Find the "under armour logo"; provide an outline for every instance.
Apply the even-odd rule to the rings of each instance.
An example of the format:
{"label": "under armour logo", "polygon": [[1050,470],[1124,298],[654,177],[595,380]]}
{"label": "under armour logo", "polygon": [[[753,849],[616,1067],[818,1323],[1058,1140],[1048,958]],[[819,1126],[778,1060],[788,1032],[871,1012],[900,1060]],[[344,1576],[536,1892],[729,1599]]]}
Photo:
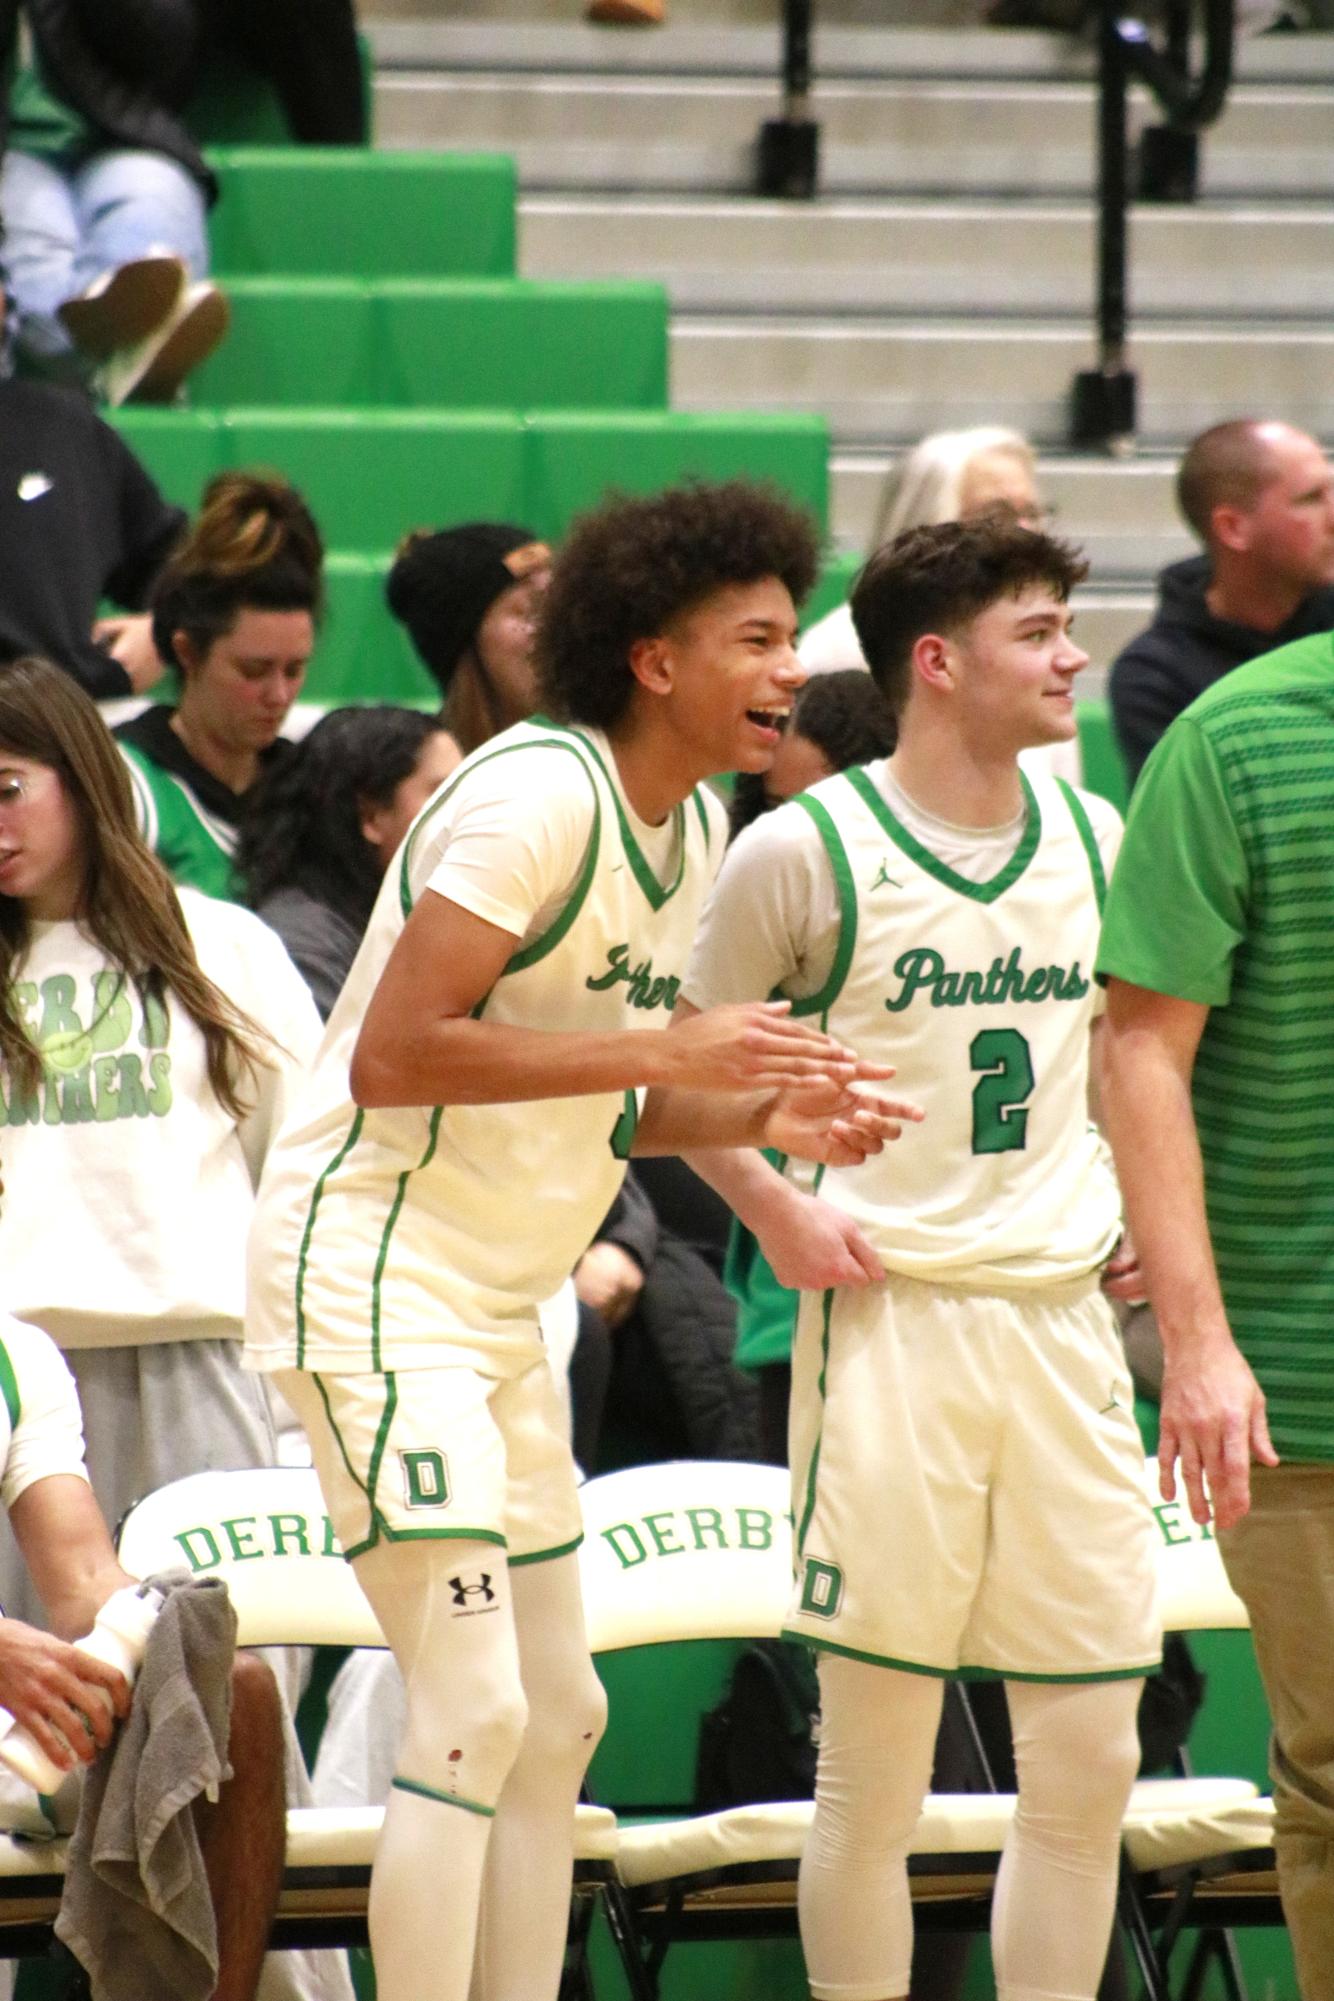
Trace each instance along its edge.
{"label": "under armour logo", "polygon": [[485,1603],[489,1604],[495,1600],[496,1595],[491,1586],[491,1573],[481,1573],[479,1581],[474,1583],[467,1583],[459,1576],[451,1577],[448,1581],[453,1593],[453,1603],[458,1606],[465,1606],[471,1597],[480,1595]]}
{"label": "under armour logo", "polygon": [[889,876],[886,861],[882,860],[877,876],[870,886],[871,892],[884,885],[899,887],[903,886],[900,882]]}

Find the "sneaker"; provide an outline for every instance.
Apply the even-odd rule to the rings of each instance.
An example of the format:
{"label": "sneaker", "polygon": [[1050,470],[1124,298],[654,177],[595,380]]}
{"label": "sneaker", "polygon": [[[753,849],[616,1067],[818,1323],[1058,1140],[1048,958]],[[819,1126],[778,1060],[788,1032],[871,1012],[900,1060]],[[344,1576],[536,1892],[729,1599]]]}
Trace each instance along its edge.
{"label": "sneaker", "polygon": [[99,372],[95,386],[106,403],[115,407],[129,400],[144,402],[169,402],[174,398],[189,374],[217,347],[228,329],[231,311],[225,294],[210,280],[187,284],[169,318],[145,339],[109,357]]}
{"label": "sneaker", "polygon": [[663,24],[665,16],[664,0],[589,0],[585,13],[585,19],[594,24],[609,25],[651,26]]}
{"label": "sneaker", "polygon": [[142,256],[105,272],[77,296],[62,303],[57,314],[79,351],[99,361],[150,336],[167,320],[177,306],[189,279],[186,267],[179,257],[165,253]]}

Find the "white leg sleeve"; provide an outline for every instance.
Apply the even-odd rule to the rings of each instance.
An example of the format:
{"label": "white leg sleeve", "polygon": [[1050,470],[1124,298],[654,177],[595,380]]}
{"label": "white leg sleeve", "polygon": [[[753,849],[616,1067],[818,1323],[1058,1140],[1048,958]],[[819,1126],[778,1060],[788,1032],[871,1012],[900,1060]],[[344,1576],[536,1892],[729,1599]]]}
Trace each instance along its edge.
{"label": "white leg sleeve", "polygon": [[406,1724],[372,1876],[369,1924],[380,2001],[466,2001],[470,1984],[486,1850],[495,1811],[523,1735],[526,1717],[514,1627],[511,1581],[503,1551],[484,1542],[425,1540],[381,1544],[356,1559],[354,1568],[404,1675],[407,1698]]}
{"label": "white leg sleeve", "polygon": [[587,1652],[577,1559],[572,1555],[514,1568],[511,1576],[521,1672],[529,1717],[522,1744],[500,1797],[487,1856],[470,2001],[556,2001],[570,1909],[574,1811],[587,1766],[606,1722],[606,1699]]}
{"label": "white leg sleeve", "polygon": [[905,1862],[930,1778],[944,1689],[942,1681],[824,1654],[820,1655],[821,1727],[814,1822],[799,1873],[799,1918],[810,1988],[817,2001],[892,2001],[909,1993],[913,1927]]}
{"label": "white leg sleeve", "polygon": [[995,1975],[999,2001],[1087,2001],[1096,1994],[1106,1956],[1115,1904],[1121,1823],[1139,1761],[1136,1716],[1141,1679],[1065,1684],[1006,1684],[1019,1780],[1019,1806],[1002,1859],[994,1901],[992,1931]]}

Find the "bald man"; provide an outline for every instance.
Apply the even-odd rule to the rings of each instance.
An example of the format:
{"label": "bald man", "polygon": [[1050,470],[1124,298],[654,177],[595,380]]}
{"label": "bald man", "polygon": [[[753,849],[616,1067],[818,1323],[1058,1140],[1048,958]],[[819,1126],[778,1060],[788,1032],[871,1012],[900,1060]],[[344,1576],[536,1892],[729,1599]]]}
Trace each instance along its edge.
{"label": "bald man", "polygon": [[1225,673],[1281,645],[1334,628],[1334,472],[1317,440],[1282,422],[1245,419],[1213,426],[1191,442],[1176,479],[1178,507],[1206,553],[1167,566],[1159,577],[1159,602],[1152,624],[1121,652],[1110,671],[1110,697],[1116,733],[1132,783],[1150,750],[1177,715]]}

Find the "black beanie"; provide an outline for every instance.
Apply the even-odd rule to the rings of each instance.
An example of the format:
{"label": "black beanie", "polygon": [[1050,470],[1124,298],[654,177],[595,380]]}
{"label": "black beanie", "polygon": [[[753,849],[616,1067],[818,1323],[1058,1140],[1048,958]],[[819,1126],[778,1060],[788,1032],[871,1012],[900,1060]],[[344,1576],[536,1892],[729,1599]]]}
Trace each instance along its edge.
{"label": "black beanie", "polygon": [[[514,524],[478,522],[436,532],[421,531],[408,537],[401,545],[386,579],[386,598],[391,612],[405,625],[422,660],[444,693],[493,602],[531,570],[550,561],[550,555],[531,530]],[[533,560],[510,563],[516,552],[533,550]]]}

